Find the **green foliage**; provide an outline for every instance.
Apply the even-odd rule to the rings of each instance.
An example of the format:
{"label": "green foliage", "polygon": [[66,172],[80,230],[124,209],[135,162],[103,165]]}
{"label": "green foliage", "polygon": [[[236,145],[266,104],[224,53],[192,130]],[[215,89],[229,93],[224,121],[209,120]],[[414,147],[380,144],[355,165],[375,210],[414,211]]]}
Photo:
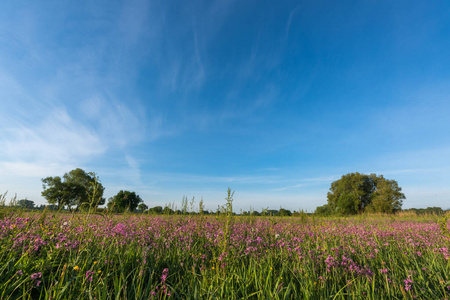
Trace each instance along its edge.
{"label": "green foliage", "polygon": [[16,214],[16,207],[14,206],[17,206],[17,195],[15,195],[7,204],[6,196],[8,192],[7,190],[4,194],[0,194],[0,220],[9,215],[11,216]]}
{"label": "green foliage", "polygon": [[204,209],[204,202],[203,197],[202,197],[199,203],[199,211],[198,211],[200,215],[203,215],[205,210]]}
{"label": "green foliage", "polygon": [[61,208],[66,205],[70,206],[74,204],[78,197],[78,193],[82,193],[81,186],[72,186],[65,182],[58,176],[54,177],[49,177],[42,179],[43,185],[43,190],[41,194],[46,199],[49,204],[57,205],[58,208]]}
{"label": "green foliage", "polygon": [[283,208],[279,208],[281,209],[277,212],[276,216],[290,216],[292,215],[291,211]]}
{"label": "green foliage", "polygon": [[188,201],[187,196],[184,195],[182,199],[181,212],[181,214],[186,215],[188,212]]}
{"label": "green foliage", "polygon": [[293,211],[295,212],[291,215],[298,218],[299,218],[300,222],[303,223],[307,223],[308,221],[308,215],[307,211],[305,211],[302,209],[298,210],[300,211]]}
{"label": "green foliage", "polygon": [[226,215],[226,219],[224,232],[223,247],[223,252],[227,252],[230,241],[232,228],[233,226],[234,221],[233,214],[233,209],[232,202],[233,204],[234,190],[232,193],[230,188],[228,186],[227,194],[226,203],[222,208],[222,209],[221,213],[225,215]]}
{"label": "green foliage", "polygon": [[265,208],[263,209],[262,210],[261,215],[264,216],[277,216],[277,215],[279,211],[277,210]]}
{"label": "green foliage", "polygon": [[328,204],[325,204],[325,205],[317,207],[315,211],[315,214],[319,216],[328,216],[332,214],[333,213]]}
{"label": "green foliage", "polygon": [[450,239],[450,232],[447,226],[448,219],[450,218],[450,214],[448,213],[444,215],[444,217],[440,220],[439,221],[439,225],[442,235],[443,235],[449,239]]}
{"label": "green foliage", "polygon": [[409,211],[413,212],[418,215],[431,214],[437,215],[441,215],[445,213],[445,211],[440,207],[427,207],[426,209],[420,208],[419,209],[415,208],[411,208],[403,211],[407,212]]}
{"label": "green foliage", "polygon": [[195,197],[193,197],[189,204],[190,204],[190,213],[194,213],[195,201]]}
{"label": "green foliage", "polygon": [[17,206],[21,208],[28,209],[33,209],[34,207],[34,202],[30,200],[24,199],[17,201]]}
{"label": "green foliage", "polygon": [[331,186],[330,191],[327,196],[328,200],[328,204],[333,211],[342,215],[361,213],[370,202],[370,197],[373,189],[373,185],[368,176],[357,172],[344,175],[338,180],[332,183]]}
{"label": "green foliage", "polygon": [[387,213],[393,213],[397,211],[401,210],[402,204],[405,197],[400,188],[395,180],[389,180],[385,179],[382,175],[378,176],[371,174],[370,177],[371,180],[374,184],[374,189],[372,194],[370,197],[372,202],[368,205],[367,210],[368,212]]}
{"label": "green foliage", "polygon": [[257,212],[259,211],[253,210],[251,207],[249,211],[243,211],[241,214],[241,215],[246,216],[261,216],[261,213]]}
{"label": "green foliage", "polygon": [[146,211],[147,209],[148,211],[148,206],[146,204],[142,203],[140,203],[137,207],[138,210],[142,212]]}
{"label": "green foliage", "polygon": [[138,206],[141,202],[143,202],[141,198],[134,192],[120,190],[118,194],[113,197],[109,198],[107,206],[109,211],[115,212],[119,212],[119,213],[127,211],[131,212],[135,211]]}
{"label": "green foliage", "polygon": [[66,214],[44,212],[39,214],[29,213],[27,218],[9,216],[1,222],[2,233],[8,237],[0,240],[0,298],[5,300],[26,299],[412,299],[450,299],[448,257],[448,239],[439,234],[439,228],[431,220],[405,222],[397,215],[393,217],[362,218],[358,217],[320,219],[316,226],[299,223],[295,218],[275,218],[277,222],[271,222],[271,218],[239,218],[230,230],[232,244],[223,250],[221,242],[226,236],[224,220],[207,217],[184,218],[179,216],[157,217],[142,215],[115,215],[108,223],[94,215],[88,223],[83,222],[83,213],[76,213],[72,219]]}
{"label": "green foliage", "polygon": [[162,214],[167,215],[173,215],[175,212],[172,208],[166,205],[162,211]]}
{"label": "green foliage", "polygon": [[147,211],[150,213],[155,214],[162,214],[163,208],[160,206],[156,206],[156,207],[151,208]]}
{"label": "green foliage", "polygon": [[105,203],[105,199],[103,197],[104,188],[95,173],[87,173],[83,170],[79,168],[76,169],[64,174],[63,178],[58,176],[54,177],[42,178],[43,187],[42,196],[46,199],[49,204],[57,205],[58,209],[68,206],[69,210],[73,205],[77,209],[81,207],[96,207]]}
{"label": "green foliage", "polygon": [[232,206],[233,201],[234,191],[232,193],[231,190],[228,186],[227,194],[227,198],[225,198],[226,202],[224,205],[220,206],[218,206],[217,213],[221,215],[232,216],[233,214],[233,204]]}
{"label": "green foliage", "polygon": [[328,201],[328,207],[322,208],[319,211],[324,214],[328,214],[328,210],[332,213],[343,215],[348,215],[366,212],[387,213],[393,213],[400,210],[405,197],[400,188],[395,180],[387,180],[382,175],[378,176],[375,174],[367,175],[356,172],[343,175],[340,180],[335,181],[331,184],[330,191],[327,195]]}

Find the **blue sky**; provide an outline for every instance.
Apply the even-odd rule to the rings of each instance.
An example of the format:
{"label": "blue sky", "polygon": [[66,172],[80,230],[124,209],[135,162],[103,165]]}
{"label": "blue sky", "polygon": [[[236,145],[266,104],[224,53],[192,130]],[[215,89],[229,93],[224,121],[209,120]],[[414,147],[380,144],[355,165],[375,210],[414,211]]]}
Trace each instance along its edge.
{"label": "blue sky", "polygon": [[203,197],[207,209],[214,210],[223,203],[228,186],[235,191],[234,210],[277,208],[313,210],[326,202],[326,194],[332,181],[349,172],[376,173],[398,181],[406,196],[404,208],[433,206],[450,207],[450,41],[450,2],[365,1],[131,1],[2,1],[0,10],[0,191],[42,203],[40,178],[60,175],[78,167],[97,173],[106,189],[105,196],[110,197],[122,189],[136,191],[149,207],[171,203],[180,206],[183,195],[198,200]]}

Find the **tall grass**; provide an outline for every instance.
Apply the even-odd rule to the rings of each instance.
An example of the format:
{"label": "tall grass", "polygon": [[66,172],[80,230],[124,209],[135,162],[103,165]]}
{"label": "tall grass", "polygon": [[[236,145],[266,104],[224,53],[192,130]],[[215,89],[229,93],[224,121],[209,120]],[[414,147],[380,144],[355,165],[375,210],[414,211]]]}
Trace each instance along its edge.
{"label": "tall grass", "polygon": [[64,214],[45,211],[39,214],[9,210],[0,220],[0,299],[262,299],[450,299],[449,238],[443,235],[434,216],[423,216],[419,219],[404,215],[396,216],[374,215],[350,218],[277,217],[237,217],[232,215],[232,193],[229,191],[226,209],[231,213],[218,216],[177,216],[115,215],[105,217],[93,214]]}

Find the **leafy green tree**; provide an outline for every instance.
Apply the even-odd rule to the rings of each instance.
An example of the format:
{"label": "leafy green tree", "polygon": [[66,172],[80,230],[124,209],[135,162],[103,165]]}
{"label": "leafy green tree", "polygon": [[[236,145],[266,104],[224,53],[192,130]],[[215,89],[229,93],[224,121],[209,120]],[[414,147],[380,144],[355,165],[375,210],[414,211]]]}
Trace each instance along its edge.
{"label": "leafy green tree", "polygon": [[59,209],[57,205],[49,204],[51,205],[47,205],[46,208],[49,210],[54,211],[59,210]]}
{"label": "leafy green tree", "polygon": [[46,199],[48,203],[56,206],[58,210],[66,206],[70,207],[76,204],[79,198],[84,192],[82,186],[74,184],[70,184],[64,181],[62,181],[61,177],[57,176],[55,177],[49,177],[42,179],[43,185],[43,190],[41,194]]}
{"label": "leafy green tree", "polygon": [[370,180],[369,176],[357,172],[344,175],[338,180],[332,183],[331,186],[330,191],[327,196],[328,200],[328,204],[332,211],[345,215],[350,214],[362,213],[366,207],[370,204],[372,193],[375,185]]}
{"label": "leafy green tree", "polygon": [[420,208],[411,208],[403,211],[407,211],[416,213],[417,215],[430,214],[441,215],[445,213],[447,211],[445,211],[440,207],[427,207],[426,209]]}
{"label": "leafy green tree", "polygon": [[434,214],[439,215],[444,214],[444,210],[440,207],[427,207],[425,210],[426,213],[430,214]]}
{"label": "leafy green tree", "polygon": [[42,196],[47,199],[48,204],[57,205],[58,209],[59,209],[66,205],[70,208],[75,205],[77,210],[82,205],[90,207],[96,207],[105,203],[105,199],[103,197],[104,188],[95,173],[86,173],[83,169],[78,168],[76,169],[64,174],[63,178],[58,176],[54,177],[49,177],[42,179],[43,185],[43,189]]}
{"label": "leafy green tree", "polygon": [[147,210],[148,210],[148,206],[146,204],[142,203],[140,203],[137,207],[139,211],[143,212]]}
{"label": "leafy green tree", "polygon": [[108,205],[107,203],[108,210],[110,210],[114,212],[123,212],[127,210],[131,212],[136,210],[136,209],[141,202],[143,202],[141,198],[134,192],[126,191],[121,190],[117,195],[108,199]]}
{"label": "leafy green tree", "polygon": [[267,209],[265,213],[267,214],[265,215],[272,216],[276,216],[278,214],[278,210],[271,210]]}
{"label": "leafy green tree", "polygon": [[34,207],[34,202],[30,200],[26,199],[22,199],[17,202],[17,206],[21,207],[22,208],[29,209],[33,209]]}
{"label": "leafy green tree", "polygon": [[387,180],[381,175],[377,177],[375,174],[371,174],[370,177],[373,182],[375,187],[371,196],[371,203],[367,206],[367,211],[371,212],[388,213],[394,213],[397,211],[401,210],[402,204],[405,197],[400,188],[395,180]]}
{"label": "leafy green tree", "polygon": [[315,211],[315,214],[321,216],[327,216],[332,214],[332,212],[328,204],[325,204],[325,205],[317,207]]}
{"label": "leafy green tree", "polygon": [[163,214],[166,215],[171,215],[175,213],[173,209],[172,210],[169,206],[165,206],[163,210],[162,211]]}
{"label": "leafy green tree", "polygon": [[149,213],[160,214],[162,214],[163,208],[161,206],[157,206],[149,209]]}
{"label": "leafy green tree", "polygon": [[328,203],[328,208],[330,212],[344,215],[361,213],[365,211],[374,212],[392,213],[401,209],[405,197],[400,188],[395,180],[386,180],[382,175],[378,176],[375,174],[367,175],[356,172],[344,175],[338,180],[333,182],[327,195]]}
{"label": "leafy green tree", "polygon": [[276,216],[290,216],[292,215],[291,211],[283,208],[279,208],[281,209],[277,212]]}
{"label": "leafy green tree", "polygon": [[103,198],[104,188],[100,182],[98,177],[94,172],[86,173],[83,169],[78,168],[73,170],[68,173],[64,174],[64,180],[69,184],[74,185],[78,185],[83,187],[84,191],[77,196],[79,196],[76,203],[77,208],[83,205],[87,206],[94,207],[105,204],[105,198]]}

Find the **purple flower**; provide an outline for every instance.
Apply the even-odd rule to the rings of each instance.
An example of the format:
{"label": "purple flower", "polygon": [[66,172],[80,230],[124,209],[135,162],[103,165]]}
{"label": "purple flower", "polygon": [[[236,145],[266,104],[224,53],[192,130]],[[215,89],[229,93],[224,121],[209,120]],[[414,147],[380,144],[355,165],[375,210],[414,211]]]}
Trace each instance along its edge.
{"label": "purple flower", "polygon": [[40,272],[36,273],[34,273],[31,275],[31,279],[35,280],[42,277],[42,273]]}
{"label": "purple flower", "polygon": [[166,279],[167,279],[168,273],[169,272],[168,268],[164,268],[166,269],[163,269],[163,272],[161,278],[161,282],[164,283],[165,283]]}
{"label": "purple flower", "polygon": [[408,291],[412,289],[412,284],[413,282],[411,278],[411,275],[408,275],[408,278],[404,280],[405,286],[405,290]]}
{"label": "purple flower", "polygon": [[86,273],[86,277],[87,281],[92,282],[93,279],[92,276],[95,272],[93,271],[87,271]]}

